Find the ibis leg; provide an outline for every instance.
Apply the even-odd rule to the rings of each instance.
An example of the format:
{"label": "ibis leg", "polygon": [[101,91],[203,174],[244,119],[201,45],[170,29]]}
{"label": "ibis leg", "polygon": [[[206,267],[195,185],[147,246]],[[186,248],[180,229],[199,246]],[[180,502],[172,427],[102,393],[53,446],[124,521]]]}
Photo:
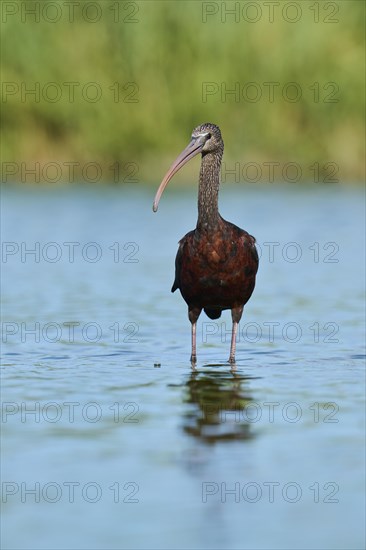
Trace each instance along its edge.
{"label": "ibis leg", "polygon": [[232,332],[230,352],[229,363],[234,364],[235,364],[236,342],[236,338],[238,326],[238,324],[241,318],[243,311],[243,306],[241,306],[231,309],[233,325],[232,326]]}
{"label": "ibis leg", "polygon": [[191,363],[195,363],[197,362],[196,347],[196,327],[197,323],[195,321],[191,326],[191,359],[190,357]]}
{"label": "ibis leg", "polygon": [[196,348],[196,326],[198,318],[202,310],[203,309],[197,308],[192,308],[194,309],[189,309],[189,319],[191,323],[191,337],[192,343],[191,354],[191,358],[190,358],[192,365],[195,365],[197,361]]}

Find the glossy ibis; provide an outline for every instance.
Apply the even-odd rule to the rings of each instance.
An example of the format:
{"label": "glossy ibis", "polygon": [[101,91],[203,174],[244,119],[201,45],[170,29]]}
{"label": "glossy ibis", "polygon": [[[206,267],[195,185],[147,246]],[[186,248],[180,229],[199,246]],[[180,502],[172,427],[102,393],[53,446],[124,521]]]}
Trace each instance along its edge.
{"label": "glossy ibis", "polygon": [[196,324],[202,308],[210,319],[219,319],[223,310],[230,309],[233,323],[229,362],[235,364],[236,335],[239,322],[242,316],[244,306],[254,290],[256,273],[258,268],[258,256],[255,244],[255,238],[235,225],[223,219],[220,215],[218,209],[219,175],[224,146],[219,127],[208,122],[199,126],[193,131],[190,143],[176,159],[162,181],[157,191],[152,210],[157,211],[160,198],[166,186],[175,173],[194,156],[201,153],[201,165],[199,179],[198,204],[198,218],[196,229],[186,234],[180,241],[175,263],[175,279],[171,292],[179,289],[188,306],[188,314],[192,327],[192,344],[191,363],[196,364]]}

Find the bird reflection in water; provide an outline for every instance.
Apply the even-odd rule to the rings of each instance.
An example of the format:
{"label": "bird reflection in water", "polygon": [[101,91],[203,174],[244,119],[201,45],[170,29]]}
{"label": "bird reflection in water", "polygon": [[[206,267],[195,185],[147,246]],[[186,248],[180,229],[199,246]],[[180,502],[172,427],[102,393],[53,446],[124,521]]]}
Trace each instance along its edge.
{"label": "bird reflection in water", "polygon": [[[234,368],[230,372],[214,371],[210,372],[193,370],[186,384],[187,394],[184,402],[189,405],[183,419],[183,426],[184,432],[199,439],[208,444],[213,444],[223,441],[248,440],[253,439],[252,424],[246,410],[253,400],[247,382],[255,377],[238,374]],[[208,365],[212,367],[222,365]]]}

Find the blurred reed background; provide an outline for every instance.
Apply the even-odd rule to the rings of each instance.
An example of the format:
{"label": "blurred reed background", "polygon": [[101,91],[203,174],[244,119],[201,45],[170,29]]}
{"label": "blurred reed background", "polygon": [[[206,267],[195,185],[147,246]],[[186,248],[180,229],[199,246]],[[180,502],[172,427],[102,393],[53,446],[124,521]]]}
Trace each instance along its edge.
{"label": "blurred reed background", "polygon": [[[226,146],[225,159],[227,169],[233,169],[234,163],[254,163],[254,172],[241,170],[240,179],[255,173],[255,164],[272,163],[299,163],[305,175],[300,181],[312,180],[317,168],[319,181],[332,181],[332,173],[341,182],[361,182],[364,177],[364,3],[357,0],[329,2],[247,2],[141,1],[59,2],[2,2],[2,182],[22,181],[26,183],[66,181],[77,181],[157,183],[170,162],[186,143],[193,127],[207,120],[221,126]],[[188,167],[180,180],[196,181],[196,165]],[[26,172],[39,163],[36,177]],[[62,170],[57,178],[57,168],[51,163],[58,163]],[[93,162],[102,168],[94,175]],[[85,164],[91,167],[88,175],[82,171]],[[275,178],[283,178],[280,168]],[[262,179],[269,174],[263,170]]]}

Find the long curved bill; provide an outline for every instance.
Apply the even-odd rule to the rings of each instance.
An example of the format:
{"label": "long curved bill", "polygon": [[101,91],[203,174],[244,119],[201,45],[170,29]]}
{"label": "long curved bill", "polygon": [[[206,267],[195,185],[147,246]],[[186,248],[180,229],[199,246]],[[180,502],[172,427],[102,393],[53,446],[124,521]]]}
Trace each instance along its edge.
{"label": "long curved bill", "polygon": [[188,161],[201,152],[206,141],[205,136],[200,136],[196,138],[193,138],[189,144],[176,159],[171,166],[166,174],[159,187],[157,191],[153,205],[153,210],[155,213],[158,209],[158,205],[165,188],[175,173],[179,171]]}

